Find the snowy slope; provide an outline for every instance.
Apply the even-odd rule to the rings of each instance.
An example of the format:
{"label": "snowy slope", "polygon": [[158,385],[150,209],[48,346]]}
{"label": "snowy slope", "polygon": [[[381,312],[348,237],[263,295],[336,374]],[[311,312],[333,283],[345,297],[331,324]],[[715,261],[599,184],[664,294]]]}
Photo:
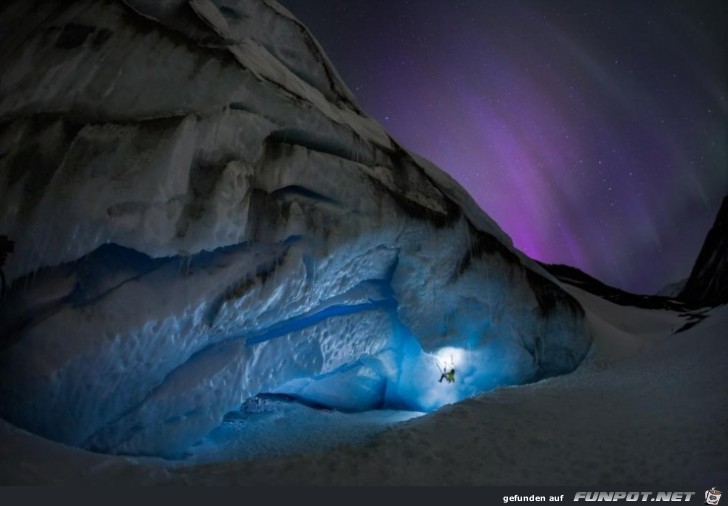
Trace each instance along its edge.
{"label": "snowy slope", "polygon": [[[581,307],[542,268],[513,249],[509,239],[457,184],[440,170],[399,146],[378,123],[363,113],[308,31],[272,0],[148,0],[42,0],[3,3],[0,12],[0,231],[17,242],[5,268],[12,285],[0,310],[0,416],[15,424],[62,443],[112,453],[179,456],[221,424],[226,414],[256,394],[273,392],[347,411],[383,408],[427,411],[502,385],[522,383],[572,371],[584,358],[591,342]],[[431,386],[446,365],[457,368],[457,383]]]}
{"label": "snowy slope", "polygon": [[662,295],[643,295],[631,293],[606,284],[575,267],[558,264],[539,264],[560,281],[569,285],[574,286],[619,305],[630,306],[648,309],[668,309],[676,311],[686,309],[685,304],[670,297]]}
{"label": "snowy slope", "polygon": [[728,480],[728,377],[725,329],[728,325],[728,306],[714,308],[707,319],[683,333],[673,333],[684,321],[678,312],[621,307],[575,288],[567,288],[585,306],[596,341],[589,357],[575,373],[523,386],[504,388],[464,401],[403,424],[370,440],[364,445],[346,445],[320,454],[247,462],[229,462],[194,466],[146,458],[126,458],[94,454],[47,441],[4,423],[0,424],[0,476],[3,483],[85,483],[286,484],[526,484],[656,486],[692,485],[703,488]]}
{"label": "snowy slope", "polygon": [[679,297],[678,296],[683,289],[687,281],[687,278],[680,280],[666,285],[654,295],[673,298]]}

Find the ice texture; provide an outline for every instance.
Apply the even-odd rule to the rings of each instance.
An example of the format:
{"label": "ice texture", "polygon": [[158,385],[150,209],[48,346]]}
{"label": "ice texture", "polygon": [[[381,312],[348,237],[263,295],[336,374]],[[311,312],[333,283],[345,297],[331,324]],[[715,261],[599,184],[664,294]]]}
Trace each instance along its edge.
{"label": "ice texture", "polygon": [[[63,443],[113,453],[177,456],[220,424],[224,416],[258,393],[276,393],[347,412],[383,408],[427,411],[501,385],[522,383],[572,371],[586,355],[591,342],[580,305],[539,266],[514,249],[510,240],[454,181],[430,163],[408,152],[362,111],[309,32],[273,0],[59,1],[14,2],[0,9],[0,231],[17,242],[4,270],[12,284],[0,311],[0,415],[19,426]],[[456,367],[456,383],[437,382],[443,367]]]}

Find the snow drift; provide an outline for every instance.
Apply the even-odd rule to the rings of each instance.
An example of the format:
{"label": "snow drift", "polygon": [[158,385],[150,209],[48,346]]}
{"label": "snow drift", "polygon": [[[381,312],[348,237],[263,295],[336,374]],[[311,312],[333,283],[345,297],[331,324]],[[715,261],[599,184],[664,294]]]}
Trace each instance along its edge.
{"label": "snow drift", "polygon": [[[360,109],[308,31],[275,1],[148,0],[55,2],[13,2],[0,10],[0,230],[17,242],[5,270],[12,283],[0,315],[0,414],[9,421],[53,440],[113,453],[176,455],[216,427],[227,413],[258,393],[279,393],[327,407],[354,411],[383,407],[430,410],[500,385],[521,383],[574,370],[591,345],[581,307],[543,269],[515,250],[506,236],[449,177],[428,162],[406,151]],[[441,366],[453,364],[458,371],[455,384],[437,383]]]}

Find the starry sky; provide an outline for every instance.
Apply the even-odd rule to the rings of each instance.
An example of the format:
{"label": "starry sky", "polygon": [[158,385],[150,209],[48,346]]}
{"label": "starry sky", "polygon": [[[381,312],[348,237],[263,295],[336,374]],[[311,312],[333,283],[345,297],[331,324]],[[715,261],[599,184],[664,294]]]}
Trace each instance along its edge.
{"label": "starry sky", "polygon": [[459,181],[482,207],[512,238],[517,247],[536,260],[574,265],[609,284],[638,293],[653,293],[668,283],[687,277],[728,187],[728,118],[726,45],[728,2],[715,0],[279,0],[312,31],[363,108],[386,127],[392,136],[407,148],[426,157]]}

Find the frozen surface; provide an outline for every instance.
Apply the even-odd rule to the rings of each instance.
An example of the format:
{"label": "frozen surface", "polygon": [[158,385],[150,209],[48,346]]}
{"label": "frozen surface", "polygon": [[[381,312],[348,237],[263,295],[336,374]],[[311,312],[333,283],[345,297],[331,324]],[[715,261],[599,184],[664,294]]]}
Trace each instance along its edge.
{"label": "frozen surface", "polygon": [[[94,482],[99,483],[630,483],[726,481],[726,307],[714,309],[684,333],[672,333],[687,322],[679,313],[616,306],[573,288],[563,289],[547,272],[513,248],[510,240],[455,182],[430,163],[406,151],[360,109],[308,31],[272,0],[48,1],[6,2],[0,9],[0,231],[17,242],[5,270],[12,285],[0,310],[0,475],[8,483]],[[284,395],[297,401],[244,421],[234,415],[253,397],[265,394]],[[444,366],[457,369],[455,383],[437,382]],[[311,446],[298,446],[303,432],[322,451],[299,456]],[[403,412],[435,412],[394,426]],[[276,431],[279,421],[292,430]]]}
{"label": "frozen surface", "polygon": [[[591,343],[582,308],[545,271],[513,248],[510,240],[453,180],[428,162],[406,151],[361,110],[309,32],[272,0],[77,1],[38,0],[0,6],[0,231],[17,242],[5,270],[12,285],[0,310],[0,417],[44,437],[82,448],[118,454],[180,457],[255,394],[278,393],[345,412],[379,409],[430,411],[490,389],[570,372],[583,360]],[[458,370],[454,385],[436,381],[447,364]]]}
{"label": "frozen surface", "polygon": [[370,441],[374,435],[394,427],[399,423],[422,416],[421,412],[378,410],[355,413],[348,413],[305,406],[295,402],[272,398],[265,399],[253,398],[239,411],[228,414],[223,423],[196,445],[190,448],[185,458],[185,464],[241,460],[266,459],[304,453],[315,453],[328,450],[341,445],[357,446]]}
{"label": "frozen surface", "polygon": [[[677,483],[704,488],[728,480],[728,373],[725,341],[728,324],[728,306],[712,309],[705,320],[684,332],[674,333],[686,320],[679,313],[617,306],[575,288],[568,288],[586,308],[596,341],[588,359],[574,373],[529,385],[504,388],[469,399],[396,426],[360,444],[347,444],[301,456],[262,459],[250,462],[173,462],[156,459],[99,455],[46,440],[0,421],[0,477],[3,483],[188,484],[512,484],[666,486]],[[362,418],[363,432],[353,431],[354,439],[372,427],[366,418]],[[240,448],[233,445],[213,450],[237,452]],[[220,429],[226,437],[235,431],[232,426]],[[196,458],[203,460],[204,445],[199,445]],[[312,424],[309,429],[317,436],[323,434]]]}
{"label": "frozen surface", "polygon": [[667,297],[676,298],[682,290],[687,282],[687,278],[681,280],[670,283],[666,285],[655,294],[656,295]]}

